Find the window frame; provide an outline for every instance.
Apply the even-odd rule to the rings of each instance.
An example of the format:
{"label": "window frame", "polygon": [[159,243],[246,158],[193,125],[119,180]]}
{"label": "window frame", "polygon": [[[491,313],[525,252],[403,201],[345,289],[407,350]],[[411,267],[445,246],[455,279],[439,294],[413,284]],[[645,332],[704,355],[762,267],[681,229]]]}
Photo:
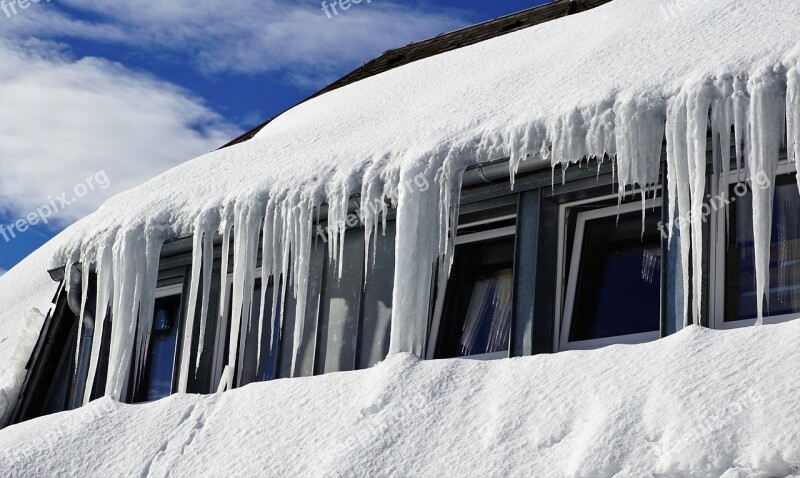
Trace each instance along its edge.
{"label": "window frame", "polygon": [[[757,319],[746,319],[734,321],[726,321],[726,299],[725,295],[726,265],[725,253],[727,249],[728,241],[726,222],[731,204],[712,212],[712,226],[709,232],[709,242],[714,252],[709,255],[709,270],[714,272],[710,274],[709,293],[711,297],[709,301],[710,310],[711,328],[719,330],[731,330],[756,325]],[[748,179],[746,170],[732,168],[726,185],[724,175],[715,171],[711,194],[715,197],[732,186]],[[780,156],[775,178],[771,178],[774,187],[778,177],[797,173],[794,165],[788,160],[786,150],[781,150]],[[776,324],[800,319],[800,313],[775,316],[767,316],[763,318],[763,324]]]}
{"label": "window frame", "polygon": [[[517,225],[513,225],[464,235],[456,236],[455,247],[463,245],[473,245],[511,237],[516,238],[517,230]],[[426,360],[436,360],[441,329],[444,324],[444,318],[441,313],[438,317],[433,317],[429,334]],[[509,347],[507,351],[481,354],[453,358],[459,360],[468,360],[487,361],[503,359],[512,357],[511,342],[513,335],[513,329],[509,334]],[[497,223],[519,218],[517,214],[508,214],[484,220],[467,223],[459,224],[458,229]],[[512,308],[511,328],[514,321]],[[447,294],[447,290],[438,292]]]}
{"label": "window frame", "polygon": [[[180,365],[181,350],[184,345],[181,340],[186,320],[186,304],[187,300],[185,292],[185,283],[186,275],[180,283],[157,287],[154,294],[154,309],[156,300],[169,298],[178,297],[181,303],[178,318],[179,323],[177,325],[175,350],[173,355],[170,385],[170,392],[165,399],[176,393],[177,372]],[[129,403],[142,404],[155,402],[147,400],[140,402],[134,402],[135,397],[141,392],[140,387],[144,386],[144,383],[136,384],[130,388],[129,399]],[[152,347],[152,328],[156,323],[151,324],[151,338],[148,342],[148,347],[144,352],[146,355],[145,368],[150,366],[150,354]],[[125,388],[132,384],[128,383]]]}
{"label": "window frame", "polygon": [[[585,223],[590,220],[639,211],[643,208],[641,201],[634,201],[615,206],[600,207],[592,210],[579,212],[577,216],[571,258],[566,257],[567,245],[567,231],[568,227],[567,216],[569,209],[578,206],[600,202],[619,197],[615,194],[566,203],[559,206],[558,241],[556,284],[556,323],[554,329],[554,350],[557,352],[573,350],[590,350],[616,344],[635,344],[648,342],[660,339],[662,335],[661,329],[649,332],[581,341],[569,341],[569,335],[571,328],[578,274],[582,252]],[[661,195],[651,199],[647,199],[646,208],[663,208],[663,199]],[[569,277],[565,277],[567,259],[570,261]],[[663,283],[661,289],[660,306],[663,301]],[[639,190],[634,193],[643,194]]]}

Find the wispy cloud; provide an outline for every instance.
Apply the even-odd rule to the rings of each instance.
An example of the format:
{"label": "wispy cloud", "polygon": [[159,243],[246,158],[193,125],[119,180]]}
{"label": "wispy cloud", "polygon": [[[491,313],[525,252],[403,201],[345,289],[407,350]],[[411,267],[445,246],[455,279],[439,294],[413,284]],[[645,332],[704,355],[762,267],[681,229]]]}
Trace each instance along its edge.
{"label": "wispy cloud", "polygon": [[0,39],[0,161],[3,165],[0,177],[0,213],[12,218],[23,218],[62,193],[72,191],[75,186],[100,171],[105,171],[112,187],[95,190],[53,218],[56,225],[66,225],[92,211],[111,195],[130,188],[197,155],[213,150],[235,134],[237,130],[190,93],[174,85],[99,58],[73,59],[55,44],[37,41],[15,44]]}
{"label": "wispy cloud", "polygon": [[153,49],[181,56],[193,62],[197,69],[207,73],[228,72],[251,74],[270,72],[283,74],[286,80],[313,83],[325,82],[388,49],[459,27],[468,23],[463,12],[411,8],[395,2],[374,1],[349,10],[333,18],[328,18],[317,1],[293,2],[282,0],[197,1],[179,0],[156,2],[137,0],[118,2],[103,0],[62,0],[29,11],[12,20],[9,31],[52,39],[77,38],[115,43],[134,48]]}

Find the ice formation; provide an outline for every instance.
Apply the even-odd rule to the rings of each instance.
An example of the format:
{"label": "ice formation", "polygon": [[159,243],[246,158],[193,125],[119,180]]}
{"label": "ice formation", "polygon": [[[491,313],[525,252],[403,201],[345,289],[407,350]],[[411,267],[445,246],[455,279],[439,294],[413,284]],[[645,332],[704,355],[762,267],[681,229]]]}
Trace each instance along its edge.
{"label": "ice formation", "polygon": [[[250,323],[259,255],[263,288],[273,278],[273,304],[283,304],[290,296],[297,297],[296,317],[303,317],[308,287],[310,248],[320,207],[327,205],[329,259],[342,271],[344,260],[344,240],[351,197],[360,199],[367,253],[385,223],[388,203],[397,208],[396,267],[390,351],[423,355],[432,280],[444,285],[451,266],[462,173],[471,164],[508,157],[512,182],[521,161],[548,161],[554,170],[592,158],[613,161],[620,196],[657,186],[665,141],[669,216],[678,225],[686,323],[701,320],[703,229],[708,135],[711,130],[714,166],[726,177],[730,174],[731,145],[747,179],[762,173],[772,180],[784,141],[792,162],[800,160],[800,68],[797,63],[800,7],[795,0],[741,2],[736,0],[699,4],[680,23],[654,26],[649,1],[618,0],[588,13],[562,19],[408,65],[319,97],[283,115],[246,143],[199,158],[108,204],[91,220],[70,231],[53,266],[80,264],[98,274],[98,334],[109,319],[104,306],[108,303],[114,323],[106,391],[119,399],[131,366],[137,379],[149,338],[160,247],[166,239],[194,235],[188,339],[192,337],[198,297],[201,303],[200,334],[204,333],[209,307],[213,237],[222,236],[222,269],[227,272],[229,247],[233,244],[232,298],[223,272],[219,313],[231,299],[233,305],[228,364],[238,363],[243,334],[257,326],[260,342],[267,328],[282,327],[284,306],[261,311],[265,321]],[[756,271],[760,298],[768,281],[769,240],[773,187],[753,188]],[[191,363],[191,350],[182,350],[179,387],[182,392],[198,363]],[[597,24],[613,25],[595,43],[578,45],[574,40]],[[741,32],[745,25],[750,32],[764,28],[781,34],[760,40]],[[578,63],[597,77],[588,79],[567,71]],[[99,341],[94,341],[89,385],[94,381]],[[296,320],[294,345],[299,347],[303,320]],[[431,186],[423,192],[413,186],[419,176]],[[276,346],[274,333],[269,333],[270,348]]]}

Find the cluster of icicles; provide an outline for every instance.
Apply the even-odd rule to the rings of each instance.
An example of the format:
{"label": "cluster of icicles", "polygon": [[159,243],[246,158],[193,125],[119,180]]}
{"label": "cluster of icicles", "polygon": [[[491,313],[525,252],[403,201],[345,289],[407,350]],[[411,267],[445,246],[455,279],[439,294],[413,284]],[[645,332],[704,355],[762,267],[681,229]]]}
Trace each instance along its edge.
{"label": "cluster of icicles", "polygon": [[[501,132],[489,132],[469,147],[453,147],[450,151],[405,161],[391,173],[375,166],[341,184],[327,185],[325,191],[286,191],[265,193],[264,200],[243,200],[197,215],[193,229],[194,245],[184,343],[189,343],[196,326],[205,333],[210,301],[233,302],[228,364],[237,364],[240,331],[258,326],[259,340],[275,340],[262,336],[264,323],[250,324],[259,250],[262,256],[261,284],[275,277],[273,305],[293,294],[297,299],[294,360],[301,341],[315,225],[320,204],[328,203],[329,257],[341,268],[349,200],[361,184],[362,213],[368,260],[370,247],[386,220],[388,202],[397,207],[396,264],[390,351],[423,354],[434,265],[438,264],[440,286],[446,281],[451,266],[462,173],[465,166],[494,157],[509,157],[512,183],[521,160],[538,156],[564,168],[585,158],[613,158],[620,197],[637,186],[643,190],[657,186],[663,145],[666,136],[670,219],[701,208],[705,193],[708,129],[712,130],[715,164],[727,178],[733,141],[738,162],[750,175],[761,172],[774,179],[781,148],[785,142],[791,162],[800,160],[800,69],[783,67],[748,76],[712,78],[685,88],[667,100],[661,97],[621,97],[609,103],[581,109],[552,122],[529,124]],[[132,365],[136,381],[140,377],[151,331],[160,251],[166,236],[156,228],[144,224],[105,232],[103,237],[77,249],[69,262],[86,264],[97,273],[97,312],[95,334],[98,338],[112,316],[114,323],[105,393],[119,399]],[[700,303],[688,299],[702,296],[702,216],[694,214],[689,221],[678,221],[686,323],[700,321]],[[767,283],[773,187],[753,190],[753,217],[758,298],[763,298]],[[224,282],[220,297],[210,297],[214,240],[222,235],[222,271],[228,271],[229,246],[233,243],[233,276],[232,299]],[[182,349],[178,390],[184,392],[197,363],[191,363],[189,346]],[[100,352],[100,340],[93,343],[85,399],[92,389]],[[408,185],[423,174],[431,186],[424,193]],[[82,274],[85,301],[89,274]],[[200,324],[193,322],[199,301]],[[758,302],[759,317],[763,316],[763,299]],[[271,317],[272,323],[283,323],[283,317]],[[443,294],[438,295],[436,307],[441,309]],[[233,373],[230,369],[223,381],[230,381]],[[273,306],[273,314],[286,308]]]}

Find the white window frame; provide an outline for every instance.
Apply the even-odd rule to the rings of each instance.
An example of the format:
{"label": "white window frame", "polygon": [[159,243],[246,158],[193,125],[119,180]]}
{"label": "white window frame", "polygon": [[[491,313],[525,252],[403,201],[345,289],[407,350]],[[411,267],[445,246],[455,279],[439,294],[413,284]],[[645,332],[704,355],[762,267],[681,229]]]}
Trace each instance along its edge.
{"label": "white window frame", "polygon": [[[725,257],[728,239],[726,235],[726,207],[713,212],[712,223],[715,227],[711,227],[709,243],[713,245],[712,249],[714,253],[710,254],[709,270],[713,272],[710,287],[712,297],[709,304],[712,329],[729,330],[745,327],[754,326],[758,319],[750,319],[727,322],[725,320],[726,297],[725,282]],[[730,186],[749,179],[744,171],[732,168],[727,185],[722,174],[718,174],[712,182],[712,195],[715,197],[723,191],[728,191]],[[776,177],[790,174],[795,172],[795,166],[787,160],[786,152],[782,150],[780,160],[778,165]],[[774,324],[800,319],[800,313],[765,317],[763,323],[768,324]]]}
{"label": "white window frame", "polygon": [[[560,205],[559,218],[558,261],[557,275],[556,322],[554,342],[557,351],[578,350],[589,350],[616,344],[636,344],[661,339],[661,330],[649,332],[582,341],[569,341],[569,334],[571,329],[576,290],[586,221],[638,211],[643,207],[641,200],[623,204],[619,206],[611,206],[578,213],[571,257],[569,277],[565,277],[566,255],[566,245],[567,213],[569,209],[577,206],[599,202],[617,197],[617,194]],[[662,207],[662,197],[647,200],[646,207]]]}
{"label": "white window frame", "polygon": [[[157,288],[154,295],[154,300],[178,296],[183,300],[182,296],[184,292],[183,279],[181,283]],[[173,365],[171,373],[170,395],[177,393],[174,386],[175,380],[175,374],[177,369],[176,365],[180,365],[178,362],[181,350],[176,342],[175,352],[173,358]],[[124,397],[128,396],[129,384],[127,379],[121,395]],[[180,325],[185,326],[186,317],[180,317]],[[179,327],[178,334],[178,339],[183,328]],[[150,346],[148,343],[148,349],[143,353],[148,354]],[[152,403],[150,400],[146,402],[141,402],[138,404]],[[134,390],[133,397],[139,390]],[[149,365],[146,362],[147,356],[145,359],[145,366]],[[182,309],[180,312],[185,313]]]}
{"label": "white window frame", "polygon": [[[480,232],[476,233],[457,236],[455,243],[456,247],[461,245],[474,244],[491,241],[497,239],[516,236],[517,226],[515,225]],[[443,318],[440,313],[440,317],[435,317],[431,326],[431,330],[428,338],[430,346],[427,347],[426,360],[434,360],[436,353],[436,346],[441,328]],[[462,360],[488,361],[509,358],[511,353],[510,343],[507,351],[458,357],[455,359]],[[517,218],[517,214],[513,214],[471,223],[459,224],[458,229],[501,222]]]}

